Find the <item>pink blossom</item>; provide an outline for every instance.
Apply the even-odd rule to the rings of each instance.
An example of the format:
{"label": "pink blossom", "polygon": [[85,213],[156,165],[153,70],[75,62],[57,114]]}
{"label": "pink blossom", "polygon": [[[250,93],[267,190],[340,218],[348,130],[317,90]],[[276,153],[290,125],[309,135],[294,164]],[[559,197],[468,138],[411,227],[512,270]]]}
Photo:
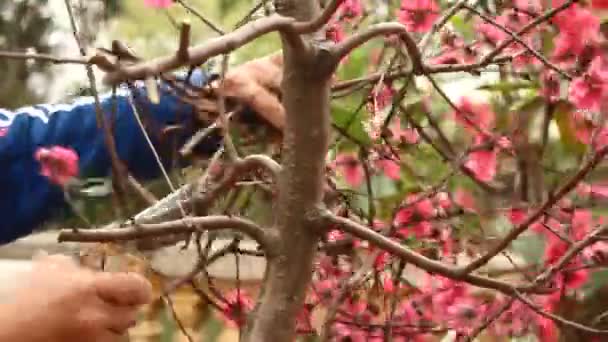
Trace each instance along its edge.
{"label": "pink blossom", "polygon": [[381,270],[385,268],[389,261],[391,256],[388,252],[384,251],[380,251],[373,264],[375,270]]}
{"label": "pink blossom", "polygon": [[343,0],[343,1],[340,7],[340,10],[345,17],[349,18],[353,18],[361,16],[363,13],[363,7],[361,3],[361,0]]}
{"label": "pink blossom", "polygon": [[540,0],[515,0],[514,3],[514,7],[518,9],[533,13],[537,13],[542,10],[542,5]]}
{"label": "pink blossom", "polygon": [[448,324],[460,334],[466,334],[473,328],[477,318],[479,317],[483,317],[485,312],[485,305],[471,297],[464,297],[457,300],[451,305],[447,307],[446,311]]}
{"label": "pink blossom", "polygon": [[392,103],[392,99],[395,93],[394,89],[391,82],[383,82],[382,85],[372,91],[371,101],[369,105],[369,109],[371,113],[376,113],[382,110],[388,106]]}
{"label": "pink blossom", "polygon": [[394,180],[398,180],[401,178],[400,167],[398,163],[392,160],[388,159],[382,159],[377,161],[377,166],[383,171],[386,176]]}
{"label": "pink blossom", "polygon": [[[541,61],[535,56],[525,47],[519,44],[507,48],[505,52],[514,56],[513,60],[512,65],[515,71],[522,71],[526,69],[535,67],[539,67],[543,65]],[[524,42],[530,47],[538,51],[540,50],[538,41],[534,36],[524,38]]]}
{"label": "pink blossom", "polygon": [[395,180],[399,180],[401,177],[401,171],[399,163],[390,156],[380,156],[379,158],[375,159],[374,163],[376,167],[380,170],[389,178]]}
{"label": "pink blossom", "polygon": [[395,139],[400,142],[404,142],[408,144],[418,144],[420,137],[417,130],[413,128],[405,128],[405,129],[401,127],[401,121],[399,117],[396,117],[393,121],[389,128],[393,139]]}
{"label": "pink blossom", "polygon": [[545,263],[548,265],[553,264],[559,260],[566,252],[568,248],[568,244],[553,234],[547,234],[547,245],[545,249]]}
{"label": "pink blossom", "polygon": [[419,200],[417,196],[413,195],[407,197],[406,202],[411,203],[415,202],[414,207],[418,215],[426,220],[435,216],[435,210],[432,201],[428,198],[421,199]]}
{"label": "pink blossom", "polygon": [[443,228],[441,231],[442,253],[444,257],[449,257],[453,254],[454,248],[454,240],[451,235],[452,233],[450,228],[448,227]]}
{"label": "pink blossom", "polygon": [[[372,319],[371,312],[368,310],[366,301],[360,300],[348,299],[341,307],[344,312],[351,316],[353,321],[362,324],[370,323]],[[364,342],[368,341],[367,332],[356,325],[354,325],[337,322],[334,326],[334,332],[340,339],[337,340],[347,339],[353,342]]]}
{"label": "pink blossom", "polygon": [[402,0],[399,15],[399,21],[404,24],[409,32],[426,32],[430,30],[433,24],[439,15],[440,8],[434,0]]}
{"label": "pink blossom", "polygon": [[606,262],[608,255],[608,242],[602,241],[594,244],[583,250],[582,255],[589,260],[591,260],[597,263],[602,263]]}
{"label": "pink blossom", "polygon": [[381,277],[382,281],[382,288],[385,293],[394,293],[395,289],[395,285],[392,276],[388,273],[384,272]]}
{"label": "pink blossom", "polygon": [[[467,160],[464,165],[468,169],[469,169],[478,180],[486,182],[493,180],[496,175],[497,167],[497,149],[494,147],[472,151],[469,155]],[[482,136],[478,135],[476,139],[477,144],[481,144],[484,140]]]}
{"label": "pink blossom", "polygon": [[576,192],[581,196],[590,196],[598,198],[608,198],[608,185],[604,184],[590,184],[581,182],[577,187]]}
{"label": "pink blossom", "polygon": [[[496,46],[502,42],[505,38],[509,37],[507,33],[495,26],[479,18],[475,28],[477,33],[482,36],[484,41],[492,46]],[[502,26],[505,26],[508,20],[508,16],[504,15],[499,16],[494,19],[496,23]]]}
{"label": "pink blossom", "polygon": [[79,158],[76,152],[72,149],[66,148],[59,146],[54,146],[49,148],[38,148],[35,154],[35,159],[41,164],[41,174],[49,179],[50,182],[62,186],[66,185],[67,182],[78,175],[79,170],[78,163]]}
{"label": "pink blossom", "polygon": [[518,208],[513,208],[508,211],[508,216],[512,224],[517,225],[523,223],[527,216],[527,212],[525,210]]}
{"label": "pink blossom", "polygon": [[600,102],[607,89],[608,75],[608,69],[606,64],[601,57],[596,57],[591,64],[587,72],[580,77],[575,78],[570,85],[569,92],[570,99],[579,109],[597,112],[600,108]]}
{"label": "pink blossom", "polygon": [[496,145],[503,150],[510,150],[513,148],[513,144],[510,138],[509,138],[505,136],[502,136],[497,139],[496,140]]}
{"label": "pink blossom", "polygon": [[394,224],[397,226],[402,226],[408,224],[414,217],[415,214],[417,218],[429,219],[435,216],[435,209],[433,203],[430,198],[425,198],[419,199],[416,194],[411,194],[413,195],[408,195],[405,201],[405,206],[400,209],[395,216],[395,220]]}
{"label": "pink blossom", "polygon": [[254,303],[244,290],[239,290],[235,289],[225,295],[226,302],[221,304],[224,317],[229,325],[233,326],[242,326],[246,323],[246,319],[247,313],[253,309]]}
{"label": "pink blossom", "polygon": [[338,171],[342,174],[348,184],[354,187],[358,187],[362,184],[364,177],[364,172],[363,168],[360,163],[358,158],[353,154],[345,153],[338,155],[335,161],[335,166]]}
{"label": "pink blossom", "polygon": [[333,242],[338,241],[344,239],[344,233],[340,230],[332,230],[327,233],[327,241],[329,242]]}
{"label": "pink blossom", "polygon": [[395,216],[395,225],[397,226],[404,225],[410,222],[414,215],[414,211],[413,208],[409,207],[405,207],[405,208],[400,209]]}
{"label": "pink blossom", "polygon": [[[581,288],[589,279],[589,270],[581,268],[574,271],[562,272],[561,275],[561,280],[563,288],[572,289],[572,290]],[[581,266],[581,262],[578,262],[569,264],[572,266]]]}
{"label": "pink blossom", "polygon": [[556,72],[548,69],[547,69],[542,72],[541,79],[541,95],[546,99],[553,102],[558,100],[560,95],[560,81],[559,77]]}
{"label": "pink blossom", "polygon": [[475,199],[471,193],[464,189],[460,188],[455,191],[454,196],[454,202],[465,210],[472,212],[477,212],[476,206],[475,203]]}
{"label": "pink blossom", "polygon": [[577,241],[582,239],[591,229],[592,223],[592,214],[590,210],[586,209],[576,209],[572,216],[572,227],[571,232],[573,239]]}
{"label": "pink blossom", "polygon": [[144,4],[148,7],[157,8],[166,8],[170,7],[173,3],[173,0],[144,0]]}
{"label": "pink blossom", "polygon": [[329,302],[333,297],[334,293],[339,286],[339,282],[335,276],[330,278],[324,279],[315,283],[313,287],[314,291],[311,296],[312,301],[320,303]]}
{"label": "pink blossom", "polygon": [[335,22],[328,25],[328,29],[326,31],[326,35],[327,39],[331,40],[337,43],[341,42],[345,37],[345,35],[344,31],[342,27],[339,23]]}
{"label": "pink blossom", "polygon": [[608,0],[591,0],[591,8],[598,9],[608,9]]}
{"label": "pink blossom", "polygon": [[465,46],[463,47],[451,47],[443,48],[439,55],[435,57],[430,60],[430,64],[470,64],[475,62],[477,57],[477,51],[473,47],[469,46]]}
{"label": "pink blossom", "polygon": [[543,316],[538,316],[537,323],[539,328],[539,332],[540,342],[554,342],[558,341],[557,328],[553,320],[550,319]]}
{"label": "pink blossom", "polygon": [[438,192],[435,197],[435,199],[440,207],[444,209],[448,209],[452,206],[452,202],[450,198],[448,193],[444,192]]}
{"label": "pink blossom", "polygon": [[487,103],[475,103],[471,101],[466,97],[462,97],[457,105],[458,111],[454,111],[452,114],[455,120],[466,128],[474,132],[477,132],[476,127],[483,130],[490,130],[494,127],[495,121],[495,114]]}
{"label": "pink blossom", "polygon": [[433,227],[431,223],[427,221],[422,221],[400,228],[397,229],[397,234],[404,238],[414,237],[417,239],[421,239],[426,238],[432,235],[433,231]]}
{"label": "pink blossom", "polygon": [[594,43],[598,37],[600,23],[598,17],[594,15],[586,9],[574,4],[567,9],[559,13],[552,19],[553,23],[557,25],[559,29],[559,34],[556,38],[554,53],[554,59],[568,54],[579,55],[583,50],[587,44]]}

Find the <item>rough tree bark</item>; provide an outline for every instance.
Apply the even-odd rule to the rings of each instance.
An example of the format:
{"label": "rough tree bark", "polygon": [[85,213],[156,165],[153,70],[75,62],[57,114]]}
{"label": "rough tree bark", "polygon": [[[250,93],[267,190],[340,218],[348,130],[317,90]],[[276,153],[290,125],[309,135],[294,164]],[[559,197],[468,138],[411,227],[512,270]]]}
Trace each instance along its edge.
{"label": "rough tree bark", "polygon": [[[283,102],[287,115],[284,142],[283,169],[279,182],[279,195],[277,207],[275,244],[268,253],[268,261],[265,279],[258,306],[251,318],[250,325],[243,337],[244,341],[284,342],[293,340],[295,335],[295,318],[303,303],[306,291],[312,276],[315,249],[319,236],[317,214],[323,198],[325,161],[329,141],[330,117],[330,70],[322,66],[327,63],[320,42],[310,37],[303,37],[303,44],[294,44],[293,37],[283,37],[284,71],[282,88]],[[276,0],[275,5],[280,14],[293,17],[300,21],[312,20],[320,11],[317,1],[312,0]]]}

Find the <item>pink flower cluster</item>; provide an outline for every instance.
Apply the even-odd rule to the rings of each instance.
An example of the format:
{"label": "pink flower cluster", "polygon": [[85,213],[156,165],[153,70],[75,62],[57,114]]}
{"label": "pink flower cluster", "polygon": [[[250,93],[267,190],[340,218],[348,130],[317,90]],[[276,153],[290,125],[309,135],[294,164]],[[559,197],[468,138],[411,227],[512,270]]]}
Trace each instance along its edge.
{"label": "pink flower cluster", "polygon": [[173,0],[144,0],[144,4],[148,7],[157,8],[166,8],[170,7],[173,3]]}
{"label": "pink flower cluster", "polygon": [[53,146],[49,148],[39,148],[35,154],[35,159],[39,162],[41,169],[41,174],[49,179],[49,181],[60,186],[64,186],[72,179],[78,176],[78,155],[74,150],[59,146]]}

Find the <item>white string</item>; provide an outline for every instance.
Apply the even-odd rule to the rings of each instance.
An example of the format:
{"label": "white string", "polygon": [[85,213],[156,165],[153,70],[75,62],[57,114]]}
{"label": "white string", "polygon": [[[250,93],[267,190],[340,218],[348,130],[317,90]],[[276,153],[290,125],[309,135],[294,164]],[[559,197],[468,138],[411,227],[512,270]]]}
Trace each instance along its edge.
{"label": "white string", "polygon": [[[164,177],[172,192],[176,192],[176,189],[171,180],[163,164],[162,163],[161,159],[152,142],[142,122],[137,109],[133,100],[133,96],[132,92],[129,92],[128,100],[133,110],[133,114],[136,119],[139,126],[146,139],[147,142],[151,149],[158,164],[162,172]],[[183,217],[187,216],[182,204],[178,199],[177,203],[179,207]]]}

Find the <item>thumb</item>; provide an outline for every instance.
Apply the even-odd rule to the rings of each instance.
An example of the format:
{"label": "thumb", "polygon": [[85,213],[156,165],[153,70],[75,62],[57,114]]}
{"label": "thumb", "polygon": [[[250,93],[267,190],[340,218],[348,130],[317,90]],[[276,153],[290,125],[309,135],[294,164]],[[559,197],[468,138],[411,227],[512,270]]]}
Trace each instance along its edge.
{"label": "thumb", "polygon": [[152,287],[148,280],[136,273],[119,273],[101,272],[96,275],[95,284],[96,293],[101,299],[109,303],[121,306],[131,306],[147,304],[152,300]]}

